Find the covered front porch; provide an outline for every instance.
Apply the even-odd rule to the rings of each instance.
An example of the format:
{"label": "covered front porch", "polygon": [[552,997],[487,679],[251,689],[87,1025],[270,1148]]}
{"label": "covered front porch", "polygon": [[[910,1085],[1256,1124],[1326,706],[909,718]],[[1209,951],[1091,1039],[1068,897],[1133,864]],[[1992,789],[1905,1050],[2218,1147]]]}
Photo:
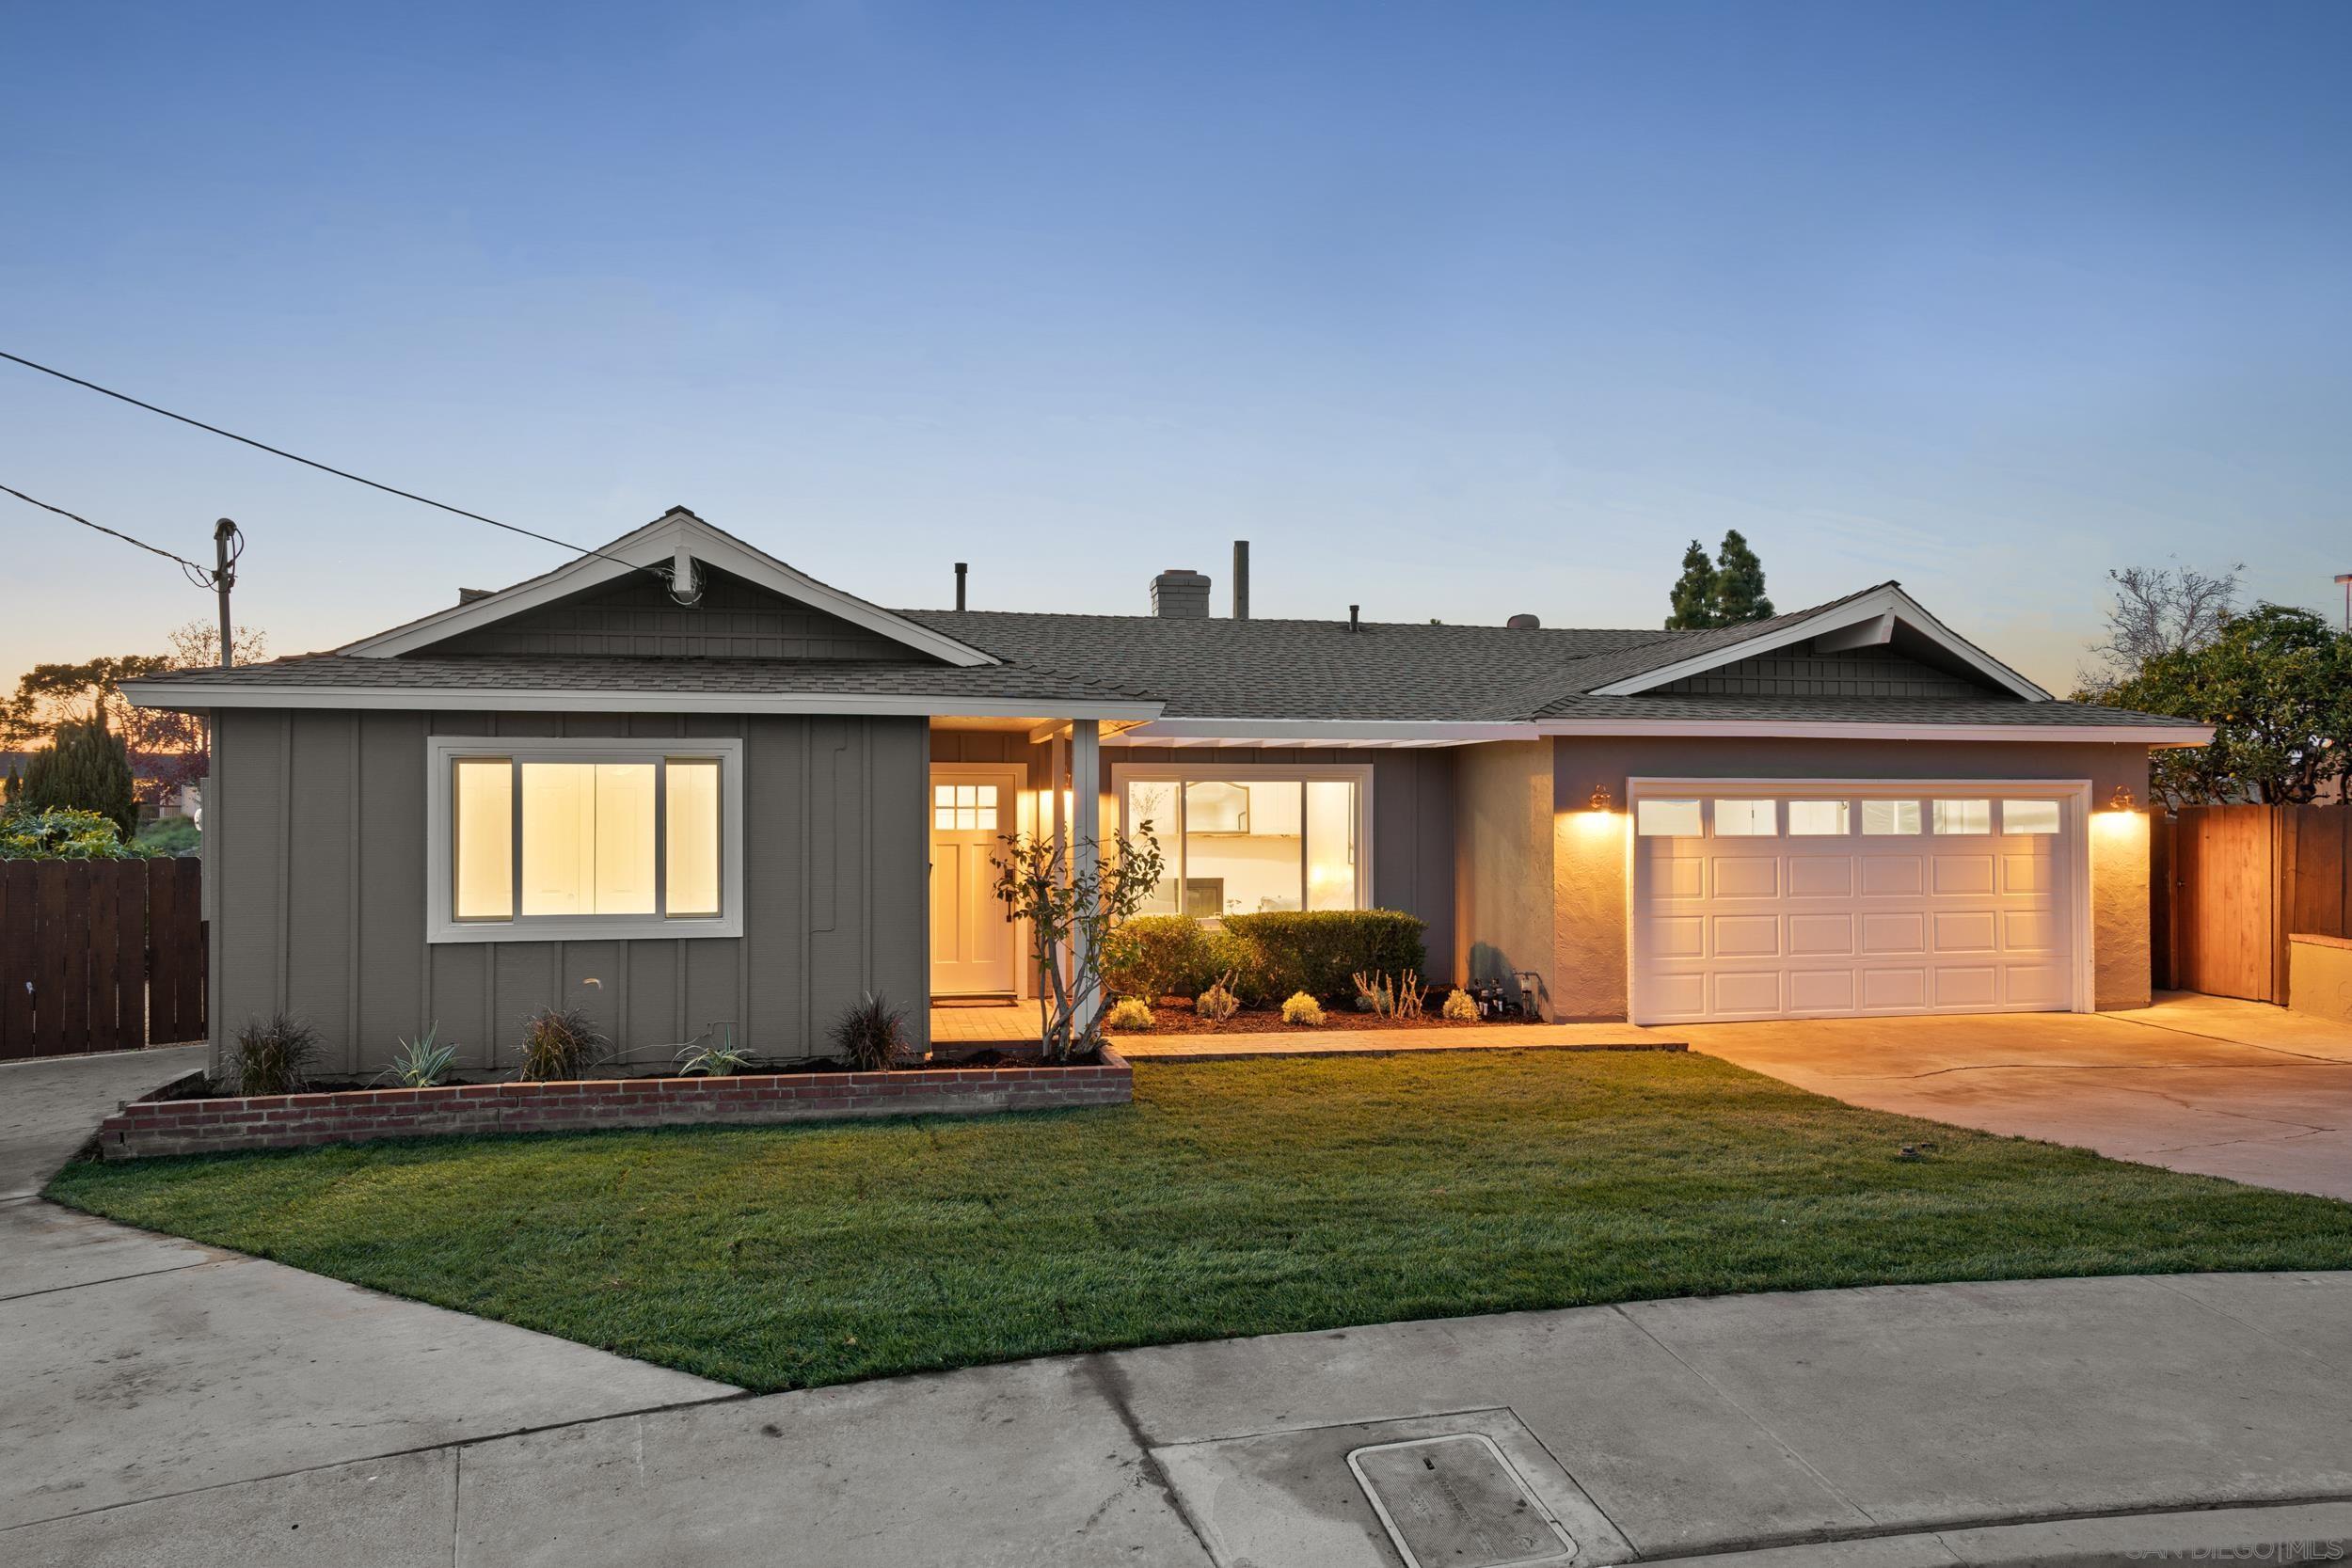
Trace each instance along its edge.
{"label": "covered front porch", "polygon": [[1011,919],[996,895],[996,859],[1008,835],[1022,834],[1076,845],[1104,839],[1104,806],[1099,788],[1103,731],[1120,724],[1093,718],[936,716],[930,721],[926,804],[930,866],[926,966],[928,1037],[933,1045],[1035,1044],[1040,1035],[1038,967],[1027,925]]}

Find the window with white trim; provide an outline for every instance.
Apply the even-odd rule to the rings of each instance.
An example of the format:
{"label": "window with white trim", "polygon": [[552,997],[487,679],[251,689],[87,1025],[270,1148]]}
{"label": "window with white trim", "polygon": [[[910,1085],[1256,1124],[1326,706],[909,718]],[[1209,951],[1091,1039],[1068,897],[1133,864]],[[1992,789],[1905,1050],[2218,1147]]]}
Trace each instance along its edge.
{"label": "window with white trim", "polygon": [[1112,771],[1123,832],[1136,838],[1147,823],[1164,859],[1163,877],[1142,912],[1214,919],[1227,914],[1305,910],[1347,910],[1370,907],[1370,767],[1358,765],[1267,766],[1219,764],[1184,767],[1118,766]]}
{"label": "window with white trim", "polygon": [[431,739],[429,939],[439,942],[739,935],[740,929],[740,752],[737,740],[489,740],[439,736]]}

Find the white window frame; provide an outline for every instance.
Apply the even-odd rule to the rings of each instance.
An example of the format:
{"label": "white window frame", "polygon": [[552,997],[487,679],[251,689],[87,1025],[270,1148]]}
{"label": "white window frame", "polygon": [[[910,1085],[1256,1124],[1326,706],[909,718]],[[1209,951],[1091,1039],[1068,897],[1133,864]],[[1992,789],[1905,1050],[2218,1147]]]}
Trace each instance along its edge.
{"label": "white window frame", "polygon": [[[427,883],[426,941],[431,943],[616,940],[740,938],[743,925],[742,741],[739,738],[668,737],[660,738],[433,736],[427,737]],[[455,765],[462,758],[509,759],[523,762],[641,763],[677,759],[720,763],[721,911],[717,916],[612,915],[524,916],[517,902],[515,915],[505,920],[457,920],[453,909],[453,786]],[[666,900],[667,838],[666,773],[658,771],[655,826],[657,901]],[[509,849],[518,866],[523,852],[519,826],[521,795],[516,792],[516,830]]]}
{"label": "white window frame", "polygon": [[[1121,834],[1132,831],[1126,819],[1130,783],[1256,782],[1261,783],[1343,781],[1356,784],[1356,828],[1357,849],[1355,910],[1375,909],[1374,882],[1374,767],[1369,764],[1302,764],[1230,761],[1199,762],[1115,764],[1111,770],[1111,790]],[[1179,822],[1155,825],[1160,848],[1178,885],[1178,912],[1182,912],[1184,887],[1182,795],[1179,790]],[[1215,924],[1216,917],[1198,917],[1203,925]]]}

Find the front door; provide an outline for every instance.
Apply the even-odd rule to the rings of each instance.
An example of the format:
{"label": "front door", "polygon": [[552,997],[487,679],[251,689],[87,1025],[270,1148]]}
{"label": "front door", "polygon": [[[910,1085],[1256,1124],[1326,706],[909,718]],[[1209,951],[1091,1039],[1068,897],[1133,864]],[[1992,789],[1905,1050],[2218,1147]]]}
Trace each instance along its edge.
{"label": "front door", "polygon": [[1022,768],[1006,764],[942,764],[932,767],[930,915],[931,990],[934,997],[1015,994],[1018,949],[1016,929],[994,895],[993,858],[1003,836],[1015,832]]}

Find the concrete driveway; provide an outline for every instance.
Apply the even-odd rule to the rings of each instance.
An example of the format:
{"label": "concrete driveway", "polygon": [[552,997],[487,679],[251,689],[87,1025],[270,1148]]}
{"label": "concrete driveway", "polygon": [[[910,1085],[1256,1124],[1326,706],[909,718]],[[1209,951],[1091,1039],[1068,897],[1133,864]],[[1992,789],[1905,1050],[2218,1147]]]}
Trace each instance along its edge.
{"label": "concrete driveway", "polygon": [[1677,1031],[1695,1049],[1852,1104],[2090,1148],[2109,1156],[2283,1189],[2352,1199],[2352,1028],[2265,1005],[2171,992],[2149,1008],[2115,1013],[1803,1021],[1694,1026]]}

